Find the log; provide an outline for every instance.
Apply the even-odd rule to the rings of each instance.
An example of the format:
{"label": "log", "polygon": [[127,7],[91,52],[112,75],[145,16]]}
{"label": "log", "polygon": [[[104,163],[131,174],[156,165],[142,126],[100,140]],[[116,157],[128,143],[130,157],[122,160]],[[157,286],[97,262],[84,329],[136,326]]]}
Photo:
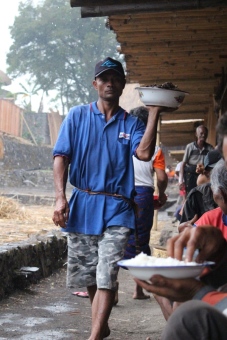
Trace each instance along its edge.
{"label": "log", "polygon": [[162,0],[155,2],[143,2],[139,3],[138,1],[130,4],[124,3],[116,4],[116,1],[114,5],[88,6],[84,7],[78,6],[78,0],[70,0],[71,7],[81,7],[81,18],[92,17],[109,16],[113,15],[143,12],[164,12],[173,11],[188,10],[205,8],[221,6],[227,6],[226,1],[224,0],[209,0],[191,1],[187,1],[175,0],[174,2]]}

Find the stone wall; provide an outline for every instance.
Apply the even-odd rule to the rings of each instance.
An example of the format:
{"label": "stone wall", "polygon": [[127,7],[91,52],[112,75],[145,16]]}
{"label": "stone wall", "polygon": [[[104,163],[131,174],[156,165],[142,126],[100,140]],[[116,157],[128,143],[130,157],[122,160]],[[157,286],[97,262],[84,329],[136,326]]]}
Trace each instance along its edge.
{"label": "stone wall", "polygon": [[0,137],[0,187],[32,187],[49,189],[53,190],[53,170],[52,172],[53,165],[52,148],[48,146],[37,146],[15,137],[2,133],[1,132]]}
{"label": "stone wall", "polygon": [[17,188],[33,188],[38,190],[38,189],[42,190],[43,189],[53,192],[53,173],[52,169],[50,170],[39,170],[27,171],[23,169],[19,170],[20,169],[12,169],[14,170],[9,170],[1,171],[0,174],[0,191],[1,193],[1,188],[10,188],[14,187]]}
{"label": "stone wall", "polygon": [[3,149],[2,155],[0,161],[0,170],[9,170],[22,169],[27,170],[48,169],[52,168],[53,159],[52,154],[52,148],[47,146],[38,146],[28,143],[24,140],[19,139],[6,134],[0,133],[1,144]]}
{"label": "stone wall", "polygon": [[22,137],[29,140],[34,141],[35,140],[38,145],[50,145],[50,135],[48,119],[48,114],[46,113],[30,113],[24,112],[23,117],[24,115],[24,119],[22,122]]}
{"label": "stone wall", "polygon": [[[7,296],[16,289],[22,289],[28,286],[32,283],[37,283],[42,278],[48,277],[50,275],[59,268],[66,262],[67,250],[67,240],[65,235],[59,231],[48,233],[40,239],[40,236],[34,236],[26,241],[15,244],[7,244],[0,247],[0,271],[1,275],[0,286],[0,299],[1,299]],[[33,272],[34,267],[37,271]]]}

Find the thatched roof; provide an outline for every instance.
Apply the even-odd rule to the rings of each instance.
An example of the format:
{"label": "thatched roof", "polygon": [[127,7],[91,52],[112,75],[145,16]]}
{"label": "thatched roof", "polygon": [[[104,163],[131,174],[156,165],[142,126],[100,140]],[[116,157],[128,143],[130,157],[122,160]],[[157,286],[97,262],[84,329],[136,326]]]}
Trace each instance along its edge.
{"label": "thatched roof", "polygon": [[11,80],[4,72],[0,70],[0,84],[6,85],[10,85],[11,84]]}

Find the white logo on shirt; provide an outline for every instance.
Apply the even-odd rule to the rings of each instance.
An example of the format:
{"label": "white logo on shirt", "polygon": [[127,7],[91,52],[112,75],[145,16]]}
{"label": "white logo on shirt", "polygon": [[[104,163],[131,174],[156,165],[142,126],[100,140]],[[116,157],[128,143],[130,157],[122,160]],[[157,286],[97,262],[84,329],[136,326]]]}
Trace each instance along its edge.
{"label": "white logo on shirt", "polygon": [[121,132],[120,131],[119,138],[123,138],[129,140],[130,140],[130,134],[126,134],[125,132]]}

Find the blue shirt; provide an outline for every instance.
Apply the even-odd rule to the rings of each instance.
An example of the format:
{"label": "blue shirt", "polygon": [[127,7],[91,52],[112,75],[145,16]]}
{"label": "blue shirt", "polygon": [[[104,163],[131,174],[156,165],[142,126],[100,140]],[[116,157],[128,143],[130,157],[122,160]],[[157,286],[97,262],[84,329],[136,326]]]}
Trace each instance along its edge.
{"label": "blue shirt", "polygon": [[[93,102],[92,104],[73,107],[69,112],[62,124],[56,144],[53,151],[54,156],[60,155],[68,157],[70,162],[69,179],[71,184],[76,187],[83,190],[90,190],[94,192],[103,192],[123,195],[129,199],[133,199],[135,194],[134,183],[134,171],[132,158],[144,133],[145,127],[141,121],[125,112],[122,108],[107,122],[105,120],[105,115],[100,112],[97,107],[97,103]],[[85,234],[98,235],[102,233],[106,227],[117,225],[135,229],[135,216],[132,207],[122,199],[111,196],[101,195],[92,195],[75,188],[69,201],[70,211],[69,219],[67,227],[64,231],[71,232],[77,232]]]}

